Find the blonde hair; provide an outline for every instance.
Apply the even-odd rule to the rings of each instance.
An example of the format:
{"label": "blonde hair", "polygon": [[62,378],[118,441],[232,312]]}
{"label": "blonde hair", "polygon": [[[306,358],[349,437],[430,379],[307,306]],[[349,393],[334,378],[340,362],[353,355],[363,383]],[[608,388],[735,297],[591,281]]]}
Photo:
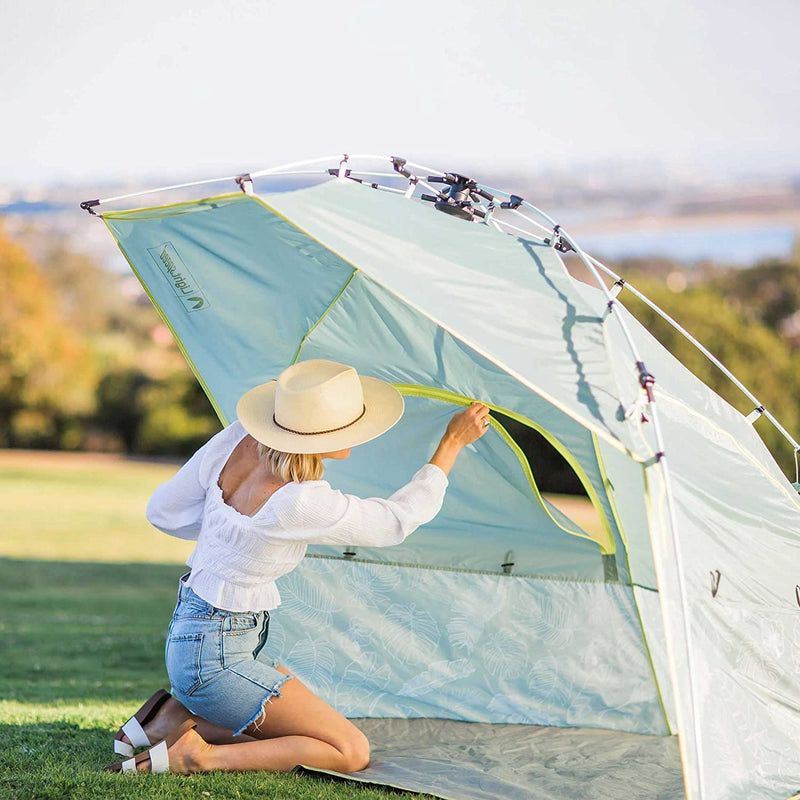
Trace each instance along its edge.
{"label": "blonde hair", "polygon": [[301,482],[309,480],[318,480],[323,476],[324,468],[320,454],[304,454],[286,453],[258,443],[258,456],[271,472],[286,481]]}

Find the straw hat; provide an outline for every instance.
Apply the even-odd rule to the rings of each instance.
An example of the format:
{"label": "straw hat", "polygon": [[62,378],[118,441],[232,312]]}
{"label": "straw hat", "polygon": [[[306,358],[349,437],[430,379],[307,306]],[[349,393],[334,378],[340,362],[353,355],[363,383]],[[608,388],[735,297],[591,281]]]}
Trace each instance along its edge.
{"label": "straw hat", "polygon": [[354,368],[327,360],[309,360],[294,364],[283,371],[277,379],[252,388],[241,397],[237,405],[238,418],[249,434],[258,441],[276,450],[291,453],[324,453],[348,448],[369,441],[391,428],[402,416],[404,405],[402,396],[391,384],[375,378],[358,375]]}

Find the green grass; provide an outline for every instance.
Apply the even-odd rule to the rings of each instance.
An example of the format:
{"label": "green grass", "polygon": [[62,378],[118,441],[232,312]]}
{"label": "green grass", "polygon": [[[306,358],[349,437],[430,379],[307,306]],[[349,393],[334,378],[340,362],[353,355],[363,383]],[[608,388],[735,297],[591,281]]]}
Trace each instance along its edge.
{"label": "green grass", "polygon": [[0,451],[0,509],[4,525],[0,544],[0,799],[26,800],[133,798],[291,798],[299,800],[373,800],[417,796],[299,774],[245,773],[214,773],[190,776],[164,775],[121,776],[102,772],[101,767],[115,760],[111,744],[113,733],[155,688],[168,686],[163,657],[166,630],[174,602],[177,581],[190,546],[153,531],[144,518],[144,509],[151,490],[175,471],[175,466],[129,461],[119,458]]}

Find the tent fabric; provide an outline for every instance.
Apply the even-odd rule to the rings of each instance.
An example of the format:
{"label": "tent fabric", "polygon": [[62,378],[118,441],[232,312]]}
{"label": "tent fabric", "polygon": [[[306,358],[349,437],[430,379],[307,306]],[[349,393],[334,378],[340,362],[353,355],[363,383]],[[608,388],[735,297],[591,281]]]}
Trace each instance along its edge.
{"label": "tent fabric", "polygon": [[[271,620],[269,654],[282,657],[300,677],[348,717],[433,718],[486,722],[591,727],[666,736],[667,727],[645,651],[630,587],[598,581],[551,580],[367,562],[311,557],[279,584],[283,603]],[[435,598],[435,603],[423,602],[421,598]]]}
{"label": "tent fabric", "polygon": [[[407,413],[395,429],[326,471],[332,483],[350,492],[387,495],[428,458],[449,415],[474,398],[544,434],[573,466],[602,523],[589,534],[550,505],[537,490],[535,471],[499,422],[459,458],[441,515],[401,546],[384,550],[314,548],[300,569],[285,578],[272,636],[288,661],[323,697],[352,716],[406,720],[436,717],[470,723],[559,727],[565,735],[575,727],[643,734],[680,745],[687,797],[709,800],[737,797],[784,799],[799,785],[800,627],[794,570],[800,545],[800,499],[746,419],[690,373],[619,305],[608,315],[604,293],[571,279],[554,248],[439,213],[422,203],[340,179],[302,190],[258,197],[239,195],[102,216],[225,421],[232,419],[238,395],[299,359],[330,357],[394,383],[406,395]],[[666,456],[659,460],[654,424],[631,412],[643,398],[634,359],[619,322],[625,322],[649,371],[656,375],[656,405]]]}

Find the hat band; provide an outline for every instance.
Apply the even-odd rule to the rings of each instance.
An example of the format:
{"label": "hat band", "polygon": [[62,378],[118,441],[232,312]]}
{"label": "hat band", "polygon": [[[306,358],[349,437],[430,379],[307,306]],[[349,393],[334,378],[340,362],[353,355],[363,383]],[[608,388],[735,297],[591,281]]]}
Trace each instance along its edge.
{"label": "hat band", "polygon": [[298,431],[282,425],[276,420],[274,412],[272,418],[275,425],[285,431],[300,435],[319,435],[331,433],[342,430],[351,426],[360,420],[364,415],[366,411],[366,406],[362,405],[362,412],[352,421],[342,426],[332,429],[327,430],[306,432],[304,431]]}

